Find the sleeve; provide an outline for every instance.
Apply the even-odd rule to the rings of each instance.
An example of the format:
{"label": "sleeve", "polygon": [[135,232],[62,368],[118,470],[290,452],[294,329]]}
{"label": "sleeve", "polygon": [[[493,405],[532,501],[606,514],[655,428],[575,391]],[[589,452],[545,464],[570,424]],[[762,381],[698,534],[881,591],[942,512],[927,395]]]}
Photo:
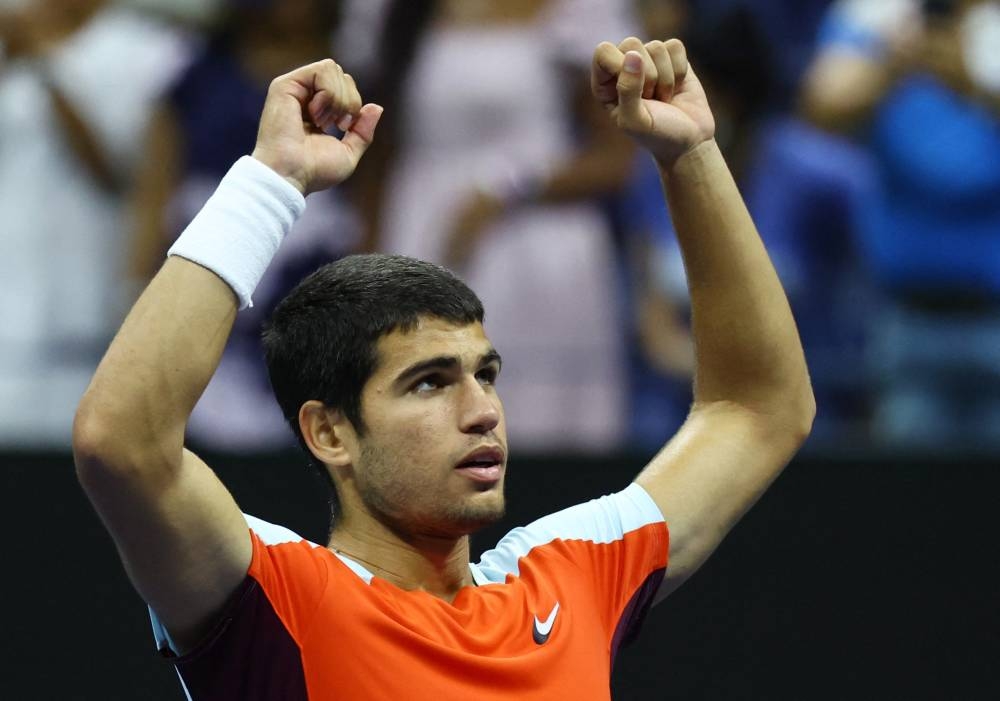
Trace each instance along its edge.
{"label": "sleeve", "polygon": [[518,576],[523,565],[542,554],[560,560],[574,579],[585,587],[613,647],[629,641],[637,631],[665,575],[667,564],[669,538],[666,524],[654,501],[638,484],[632,484],[623,491],[572,507],[545,517],[525,527],[512,530],[494,549],[484,553],[479,568],[490,581],[501,582],[509,575]]}
{"label": "sleeve", "polygon": [[287,530],[247,516],[253,545],[253,554],[246,578],[230,599],[216,625],[195,648],[181,656],[154,612],[149,610],[159,650],[172,661],[190,698],[261,698],[305,698],[304,672],[301,655],[301,642],[306,636],[327,585],[328,571],[314,551],[317,546]]}

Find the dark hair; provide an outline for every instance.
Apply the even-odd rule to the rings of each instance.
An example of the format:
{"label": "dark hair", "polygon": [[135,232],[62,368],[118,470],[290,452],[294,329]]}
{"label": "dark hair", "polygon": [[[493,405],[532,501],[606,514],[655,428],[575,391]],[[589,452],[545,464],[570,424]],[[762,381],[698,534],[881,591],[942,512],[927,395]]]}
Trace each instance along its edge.
{"label": "dark hair", "polygon": [[298,424],[298,412],[303,403],[312,399],[342,411],[361,436],[366,431],[361,412],[361,389],[378,366],[376,341],[393,330],[411,331],[422,317],[435,317],[459,324],[482,322],[484,314],[481,301],[467,285],[449,271],[437,265],[397,255],[371,254],[349,256],[324,266],[307,276],[277,305],[263,331],[263,342],[270,381],[281,411],[313,464],[330,483],[328,472],[311,457]]}

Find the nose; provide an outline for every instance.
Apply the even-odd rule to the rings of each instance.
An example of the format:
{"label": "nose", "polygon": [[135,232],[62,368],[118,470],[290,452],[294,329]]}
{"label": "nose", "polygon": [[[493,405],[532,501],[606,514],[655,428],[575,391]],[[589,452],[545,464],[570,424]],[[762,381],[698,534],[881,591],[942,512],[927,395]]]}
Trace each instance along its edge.
{"label": "nose", "polygon": [[499,424],[502,410],[499,399],[495,392],[485,387],[473,376],[464,388],[460,418],[460,427],[463,432],[484,434],[490,432]]}

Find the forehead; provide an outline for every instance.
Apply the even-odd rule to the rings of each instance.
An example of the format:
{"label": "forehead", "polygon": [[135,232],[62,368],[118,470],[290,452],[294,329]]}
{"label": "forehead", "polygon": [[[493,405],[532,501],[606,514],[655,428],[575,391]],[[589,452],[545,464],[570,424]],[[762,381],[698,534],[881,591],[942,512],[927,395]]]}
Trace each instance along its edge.
{"label": "forehead", "polygon": [[423,359],[446,356],[456,356],[464,362],[473,362],[492,348],[491,344],[481,323],[458,324],[435,317],[421,317],[415,328],[405,331],[397,329],[379,339],[376,346],[378,365],[375,375],[391,374],[402,370]]}

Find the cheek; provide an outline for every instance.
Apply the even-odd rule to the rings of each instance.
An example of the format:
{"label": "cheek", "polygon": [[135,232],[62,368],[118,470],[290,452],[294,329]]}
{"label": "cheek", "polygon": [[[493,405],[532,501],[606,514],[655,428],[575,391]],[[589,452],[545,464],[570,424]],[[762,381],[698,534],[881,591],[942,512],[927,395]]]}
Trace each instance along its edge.
{"label": "cheek", "polygon": [[[401,482],[409,482],[422,479],[442,461],[443,431],[439,424],[440,414],[427,410],[402,416],[373,428],[371,435],[379,438],[371,442],[373,463],[368,466],[374,472],[379,472],[380,476],[391,475],[394,480]],[[377,467],[374,462],[380,463]]]}
{"label": "cheek", "polygon": [[400,416],[390,425],[386,426],[385,437],[398,452],[403,455],[423,455],[432,447],[438,444],[442,436],[442,428],[439,423],[441,419],[441,412],[435,412],[429,409],[417,412],[413,412]]}

